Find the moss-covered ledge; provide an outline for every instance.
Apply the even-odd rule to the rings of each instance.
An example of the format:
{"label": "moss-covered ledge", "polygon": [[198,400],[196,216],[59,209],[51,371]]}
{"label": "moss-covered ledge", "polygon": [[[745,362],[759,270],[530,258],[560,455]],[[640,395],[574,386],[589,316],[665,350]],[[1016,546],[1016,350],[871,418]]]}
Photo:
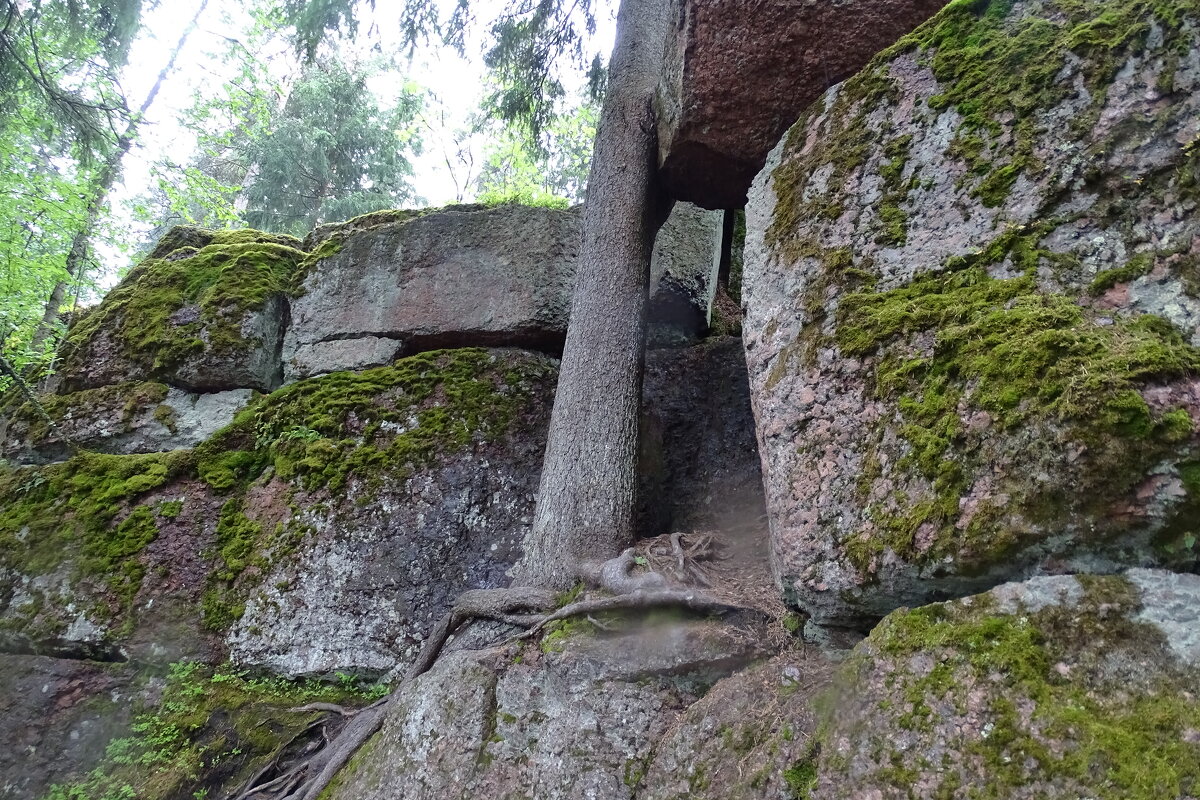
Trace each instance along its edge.
{"label": "moss-covered ledge", "polygon": [[[165,615],[193,630],[196,647],[220,649],[219,639],[241,618],[246,602],[277,565],[290,559],[316,535],[312,521],[324,514],[345,515],[350,526],[364,510],[381,503],[394,511],[413,502],[407,481],[484,446],[503,461],[507,438],[516,422],[526,427],[550,397],[555,362],[542,356],[512,351],[465,349],[423,353],[382,368],[302,380],[256,400],[223,429],[194,449],[142,455],[110,455],[81,451],[63,462],[37,467],[0,467],[0,639],[23,652],[118,651],[133,639],[143,648],[143,629],[154,628]],[[157,392],[126,397],[126,402],[154,402]]]}
{"label": "moss-covered ledge", "polygon": [[297,272],[317,256],[305,252],[299,239],[251,230],[210,231],[184,227],[171,230],[136,268],[69,332],[63,348],[62,378],[66,392],[134,380],[155,380],[192,390],[216,390],[245,387],[269,390],[279,384],[278,351],[286,318],[286,298]]}
{"label": "moss-covered ledge", "polygon": [[1084,796],[1115,800],[1155,800],[1193,796],[1200,788],[1200,699],[1194,691],[1200,672],[1199,654],[1184,649],[1182,633],[1200,619],[1180,598],[1200,599],[1200,577],[1136,569],[1125,576],[1063,576],[1005,585],[985,595],[893,613],[878,626],[839,670],[835,689],[823,702],[826,716],[817,742],[819,755],[808,795],[812,800],[862,796],[875,789],[885,797],[993,799]]}

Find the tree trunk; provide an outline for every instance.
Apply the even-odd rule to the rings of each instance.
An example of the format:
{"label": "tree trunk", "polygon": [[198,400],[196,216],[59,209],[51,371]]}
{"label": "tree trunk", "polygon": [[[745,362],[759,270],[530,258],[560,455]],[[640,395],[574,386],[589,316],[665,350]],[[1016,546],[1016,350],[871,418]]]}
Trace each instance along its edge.
{"label": "tree trunk", "polygon": [[632,540],[649,266],[654,236],[670,209],[657,180],[657,138],[653,98],[665,42],[668,3],[664,0],[621,0],[607,92],[596,139],[583,222],[583,234],[575,289],[532,530],[526,539],[523,558],[513,571],[514,583],[565,589],[575,581],[583,565],[601,562],[618,554]]}
{"label": "tree trunk", "polygon": [[130,117],[129,123],[117,139],[113,149],[106,158],[91,189],[85,218],[74,236],[65,261],[66,279],[55,284],[47,301],[42,318],[32,337],[30,348],[33,352],[39,351],[51,336],[70,285],[81,281],[86,273],[91,240],[108,195],[121,171],[122,162],[136,140],[142,121],[158,95],[164,81],[173,69],[179,54],[205,11],[208,0],[203,0],[178,41],[166,65],[159,74],[138,111]]}

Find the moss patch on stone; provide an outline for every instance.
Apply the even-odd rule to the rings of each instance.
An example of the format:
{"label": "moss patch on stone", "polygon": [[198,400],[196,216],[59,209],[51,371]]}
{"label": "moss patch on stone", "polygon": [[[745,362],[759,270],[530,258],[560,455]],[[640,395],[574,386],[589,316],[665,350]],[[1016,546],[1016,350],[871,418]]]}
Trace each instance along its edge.
{"label": "moss patch on stone", "polygon": [[[185,501],[175,498],[139,505],[145,495],[177,481],[198,478],[224,497],[211,549],[203,554],[213,566],[203,589],[203,619],[208,628],[221,632],[240,618],[250,592],[274,564],[296,549],[310,530],[294,517],[264,522],[246,501],[246,493],[257,479],[261,488],[271,477],[282,481],[281,509],[301,501],[307,506],[326,500],[363,502],[386,481],[399,482],[441,457],[503,436],[536,392],[545,391],[554,365],[547,359],[526,354],[508,358],[479,348],[430,352],[404,359],[391,366],[355,373],[338,373],[298,382],[259,399],[196,450],[144,455],[106,455],[84,452],[60,464],[27,468],[0,468],[0,601],[8,601],[23,576],[62,575],[82,600],[102,603],[89,617],[100,624],[130,622],[129,610],[145,576],[144,551],[164,522],[180,515]],[[46,607],[77,598],[36,597],[20,609],[11,608],[4,625],[29,635]],[[138,401],[155,402],[162,384],[144,384],[157,389]]]}
{"label": "moss patch on stone", "polygon": [[[931,482],[933,495],[915,503],[899,492],[891,504],[900,511],[874,505],[868,512],[877,530],[844,542],[849,559],[860,571],[869,572],[874,559],[889,549],[912,563],[935,563],[951,556],[983,568],[1008,555],[1032,530],[1008,530],[999,522],[1000,508],[984,509],[961,526],[960,498],[968,491],[975,464],[967,430],[967,420],[983,412],[987,428],[1014,435],[1019,428],[1063,430],[1061,446],[1077,441],[1094,451],[1096,485],[1085,487],[1104,503],[1129,490],[1163,459],[1180,458],[1180,445],[1192,438],[1193,420],[1184,408],[1153,412],[1139,390],[1147,384],[1200,374],[1200,351],[1166,320],[1155,316],[1113,317],[1084,306],[1073,296],[1043,293],[1037,286],[1038,269],[1063,257],[1037,248],[1039,232],[1013,229],[973,256],[950,258],[940,272],[923,274],[905,286],[887,291],[849,291],[839,299],[833,340],[847,357],[874,356],[874,394],[895,402],[901,421],[898,431],[910,448],[899,464]],[[1081,498],[1042,497],[1036,485],[1009,499],[1009,506],[1047,522],[1076,512]],[[988,267],[1007,261],[1017,277],[991,278]],[[919,547],[917,541],[924,527],[933,543]],[[846,283],[827,266],[825,276]],[[826,289],[815,285],[820,306]],[[818,328],[808,335],[826,341]]]}
{"label": "moss patch on stone", "polygon": [[151,509],[131,506],[137,498],[185,474],[191,467],[190,452],[112,456],[84,452],[61,464],[32,468],[0,470],[0,566],[14,574],[31,576],[50,574],[66,562],[75,565],[72,580],[100,587],[110,599],[109,617],[117,618],[127,613],[141,584],[145,569],[140,558],[141,551],[157,536],[157,523]]}
{"label": "moss patch on stone", "polygon": [[1150,272],[1154,264],[1154,256],[1150,253],[1141,253],[1131,259],[1125,266],[1100,272],[1089,286],[1089,292],[1093,295],[1100,295],[1119,284],[1128,283]]}
{"label": "moss patch on stone", "polygon": [[[1038,786],[1112,800],[1146,800],[1193,795],[1200,787],[1200,699],[1195,692],[1196,671],[1178,667],[1157,628],[1131,620],[1140,609],[1138,591],[1121,577],[1081,577],[1082,599],[1033,611],[1001,611],[987,596],[893,613],[879,625],[842,670],[846,687],[882,677],[885,725],[917,732],[918,737],[948,737],[949,759],[940,765],[918,764],[921,748],[905,753],[891,752],[884,734],[871,745],[879,747],[870,760],[889,765],[866,779],[874,785],[892,785],[890,769],[937,777],[950,782],[951,797],[959,785],[971,786],[969,797],[988,800],[1010,797],[1016,788]],[[835,773],[842,767],[827,758],[821,768]],[[1151,672],[1133,665],[1153,663]],[[955,731],[956,718],[967,722]]]}
{"label": "moss patch on stone", "polygon": [[312,702],[332,702],[352,707],[364,705],[380,693],[374,688],[361,686],[347,677],[331,684],[257,676],[225,666],[214,668],[194,662],[181,662],[170,667],[160,701],[136,717],[129,736],[110,740],[103,759],[90,773],[73,782],[52,786],[42,800],[77,800],[105,798],[135,798],[153,800],[182,797],[222,797],[230,795],[278,754],[296,754],[304,743],[320,736],[319,729],[304,733],[323,713],[288,710]]}
{"label": "moss patch on stone", "polygon": [[29,425],[25,437],[33,442],[51,437],[50,423],[58,425],[70,419],[116,419],[127,431],[138,416],[153,408],[151,415],[168,429],[174,424],[174,411],[168,406],[161,405],[167,396],[169,389],[165,384],[154,382],[134,382],[121,383],[62,395],[42,395],[37,399],[49,418],[49,422],[27,401],[17,405],[11,413],[11,420]]}
{"label": "moss patch on stone", "polygon": [[384,475],[401,476],[441,453],[459,449],[474,441],[492,440],[503,434],[531,391],[531,380],[544,376],[547,367],[540,365],[500,372],[497,358],[482,348],[431,351],[400,360],[393,365],[359,372],[343,372],[301,381],[282,388],[239,413],[232,424],[197,449],[200,476],[214,488],[223,489],[252,479],[272,465],[280,478],[295,479],[308,490],[339,491],[352,476],[372,484]]}
{"label": "moss patch on stone", "polygon": [[[801,231],[809,220],[834,220],[843,214],[846,182],[865,168],[876,150],[884,155],[874,167],[887,185],[904,169],[900,152],[909,144],[893,134],[889,118],[874,126],[868,119],[897,89],[889,72],[892,61],[906,53],[916,53],[943,89],[928,101],[932,111],[954,108],[961,118],[947,152],[965,162],[972,193],[985,207],[1002,207],[1020,175],[1044,169],[1034,155],[1038,112],[1051,109],[1077,92],[1074,82],[1063,78],[1065,67],[1077,60],[1091,102],[1072,122],[1082,132],[1089,130],[1099,114],[1114,76],[1132,55],[1143,52],[1153,28],[1164,37],[1155,50],[1167,56],[1187,51],[1184,21],[1200,26],[1200,13],[1190,0],[1050,0],[1036,16],[1013,18],[1014,0],[954,0],[933,18],[877,56],[865,69],[839,86],[836,93],[810,107],[790,131],[781,164],[774,173],[773,187],[778,200],[766,243],[795,260],[794,247],[803,247]],[[884,197],[875,209],[880,243],[903,244],[904,229],[903,201],[910,186],[884,186]],[[815,134],[815,145],[803,153],[804,142]],[[809,184],[820,173],[824,190]],[[813,120],[823,116],[820,128],[811,131]]]}
{"label": "moss patch on stone", "polygon": [[1162,52],[1177,52],[1185,41],[1180,30],[1184,19],[1200,20],[1195,5],[1187,0],[1053,0],[1036,16],[1012,19],[1013,0],[958,0],[880,57],[881,63],[913,49],[932,54],[927,63],[944,90],[929,101],[932,109],[954,107],[963,118],[952,146],[980,180],[973,191],[985,207],[1002,206],[1020,173],[1042,168],[1033,155],[1038,112],[1050,109],[1077,92],[1074,86],[1061,78],[1072,54],[1082,59],[1082,76],[1091,100],[1088,109],[1071,123],[1081,132],[1089,129],[1097,117],[1115,75],[1132,54],[1142,51],[1154,26],[1163,33]]}
{"label": "moss patch on stone", "polygon": [[201,353],[228,354],[240,352],[250,345],[241,332],[245,314],[263,308],[270,297],[284,294],[307,255],[294,247],[262,239],[255,230],[213,233],[213,242],[193,252],[185,248],[165,257],[145,260],[117,287],[108,294],[98,310],[74,327],[65,343],[64,371],[69,375],[84,367],[80,360],[97,356],[88,345],[96,336],[112,336],[118,352],[107,354],[140,366],[153,376],[165,376],[187,360]]}

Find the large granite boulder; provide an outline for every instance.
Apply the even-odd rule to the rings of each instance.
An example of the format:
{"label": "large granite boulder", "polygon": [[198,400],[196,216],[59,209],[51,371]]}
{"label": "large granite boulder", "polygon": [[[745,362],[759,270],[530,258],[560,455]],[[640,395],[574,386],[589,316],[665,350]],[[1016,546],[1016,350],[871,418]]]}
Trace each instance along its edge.
{"label": "large granite boulder", "polygon": [[568,210],[506,206],[491,209],[471,206],[419,214],[375,215],[327,231],[313,245],[331,254],[303,279],[299,295],[291,303],[292,316],[283,351],[285,379],[290,380],[328,372],[387,364],[402,352],[468,345],[507,345],[552,349],[569,313],[573,261],[578,249],[577,214]]}
{"label": "large granite boulder", "polygon": [[[580,238],[581,210],[516,206],[463,206],[425,212],[381,212],[314,232],[308,243],[323,260],[306,274],[291,304],[291,322],[282,348],[286,381],[328,372],[386,364],[399,355],[437,347],[474,346],[516,346],[553,352],[561,349],[568,320]],[[653,262],[652,282],[655,288],[649,319],[652,340],[673,344],[692,342],[706,329],[719,263],[721,220],[719,215],[680,205],[660,233]]]}
{"label": "large granite boulder", "polygon": [[773,153],[751,192],[745,265],[746,345],[777,567],[784,593],[819,622],[861,626],[899,606],[972,593],[1013,577],[1067,571],[1110,572],[1137,565],[1195,569],[1200,535],[1200,217],[1200,13],[1191,1],[1145,6],[1095,0],[1081,3],[955,3],[811,107]]}
{"label": "large granite boulder", "polygon": [[541,644],[451,654],[415,681],[403,687],[382,728],[340,776],[331,798],[498,798],[594,798],[598,800],[626,800],[643,795],[643,781],[655,757],[658,742],[672,733],[684,710],[695,703],[712,684],[764,653],[751,630],[709,621],[674,619],[640,622],[613,622],[607,632],[586,623],[559,630]]}
{"label": "large granite boulder", "polygon": [[721,261],[723,216],[686,203],[676,203],[669,217],[657,234],[652,254],[650,269],[649,303],[647,309],[647,341],[650,348],[692,345],[708,330]]}
{"label": "large granite boulder", "polygon": [[500,585],[517,554],[537,484],[555,372],[553,360],[526,352],[469,349],[422,354],[373,371],[335,374],[290,385],[251,404],[234,422],[192,450],[136,455],[77,454],[63,463],[0,470],[0,651],[160,663],[186,658],[222,659],[232,654],[238,661],[283,672],[384,671],[407,657],[461,589]]}
{"label": "large granite boulder", "polygon": [[518,559],[532,516],[557,370],[552,358],[527,352],[466,349],[419,355],[361,373],[340,373],[298,382],[275,393],[258,409],[253,436],[267,428],[277,439],[273,476],[252,486],[231,513],[271,542],[250,587],[239,578],[224,582],[225,604],[235,618],[227,636],[232,661],[290,675],[331,673],[336,670],[379,674],[406,665],[417,655],[426,635],[464,589],[507,586],[506,570]]}
{"label": "large granite boulder", "polygon": [[947,797],[1024,798],[1092,797],[1131,800],[1186,800],[1200,793],[1200,576],[1132,569],[1126,576],[1052,576],[999,587],[986,594],[890,615],[852,654],[835,677],[838,690],[825,701],[822,730],[794,774],[805,779],[795,796],[823,800],[858,798],[934,800]]}
{"label": "large granite boulder", "polygon": [[194,393],[244,388],[270,391],[281,382],[279,353],[288,316],[286,295],[294,274],[307,259],[297,238],[249,230],[213,231],[184,227],[169,232],[142,263],[72,328],[63,345],[64,360],[57,376],[62,391],[69,392],[134,381],[159,381]]}
{"label": "large granite boulder", "polygon": [[787,0],[673,0],[664,66],[657,98],[661,171],[674,197],[710,208],[738,208],[744,204],[748,187],[779,137],[825,89],[855,73],[876,54],[940,9],[946,0],[862,0],[852,3]]}

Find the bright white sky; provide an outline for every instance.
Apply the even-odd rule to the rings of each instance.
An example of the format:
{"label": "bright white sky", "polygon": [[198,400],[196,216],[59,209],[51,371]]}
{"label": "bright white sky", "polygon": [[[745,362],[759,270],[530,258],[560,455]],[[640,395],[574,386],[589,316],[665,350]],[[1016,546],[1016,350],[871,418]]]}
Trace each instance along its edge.
{"label": "bright white sky", "polygon": [[[113,192],[114,207],[152,188],[150,166],[165,155],[177,162],[187,162],[195,145],[188,133],[176,123],[181,111],[189,107],[198,88],[218,86],[225,80],[219,55],[224,49],[227,38],[236,38],[246,26],[247,17],[242,0],[209,0],[209,6],[150,110],[139,145],[125,159],[123,172],[124,186]],[[464,60],[449,48],[417,53],[409,68],[409,78],[442,98],[444,109],[425,114],[424,153],[414,161],[414,187],[428,205],[441,205],[456,201],[461,193],[454,180],[464,181],[464,167],[458,163],[453,174],[447,165],[447,154],[453,164],[456,147],[451,135],[478,108],[483,89],[483,68],[480,57],[486,47],[487,23],[504,7],[506,0],[474,0],[477,23],[466,48],[469,58]],[[157,9],[145,15],[143,32],[132,48],[124,87],[131,106],[138,106],[167,62],[181,34],[199,6],[200,0],[162,0]],[[361,24],[356,44],[364,57],[376,43],[386,52],[397,52],[399,35],[394,20],[401,4],[395,0],[377,0],[373,17]],[[601,0],[597,17],[598,32],[593,47],[607,57],[615,31],[615,0]],[[100,253],[113,283],[116,271],[124,266],[122,256],[114,252]],[[485,143],[477,138],[467,144],[476,165],[481,162],[480,152]],[[439,0],[448,10],[456,0]]]}

